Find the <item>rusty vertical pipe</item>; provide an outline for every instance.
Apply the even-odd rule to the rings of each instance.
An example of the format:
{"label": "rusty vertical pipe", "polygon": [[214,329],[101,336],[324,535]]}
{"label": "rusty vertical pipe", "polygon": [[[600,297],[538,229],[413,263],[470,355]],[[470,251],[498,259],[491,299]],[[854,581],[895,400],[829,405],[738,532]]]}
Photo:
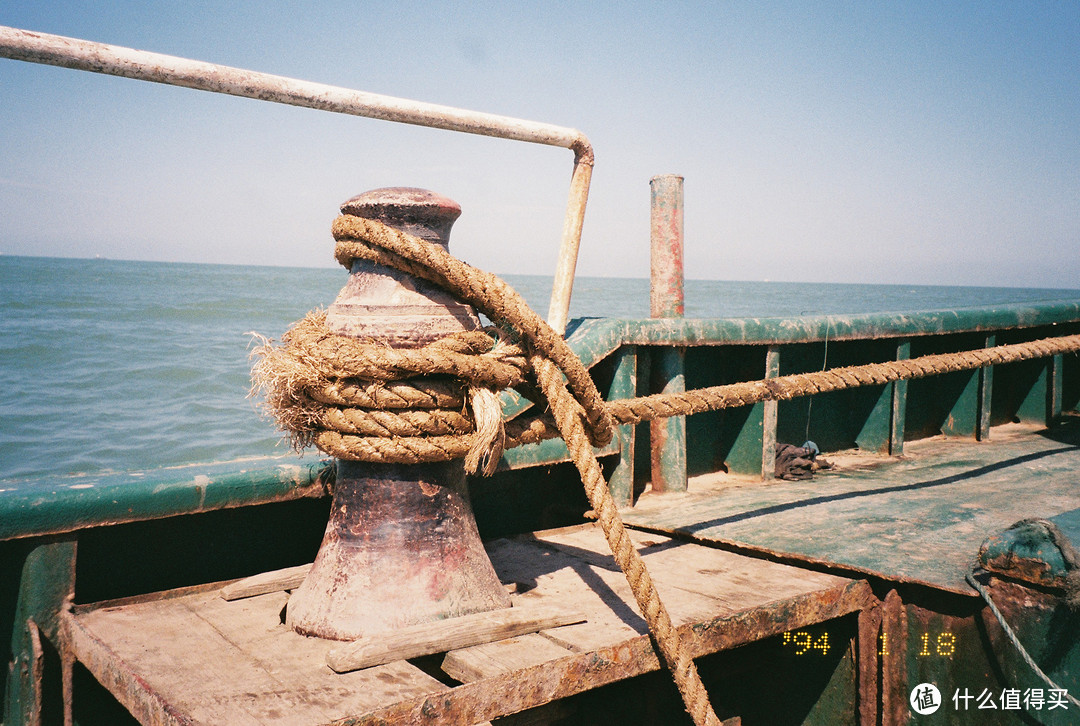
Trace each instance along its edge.
{"label": "rusty vertical pipe", "polygon": [[[650,310],[653,318],[681,318],[684,314],[683,229],[683,177],[676,175],[661,175],[650,180],[651,198],[650,228],[651,261]],[[686,491],[687,485],[685,417],[673,417],[650,422],[651,484],[654,491]],[[685,391],[685,347],[653,348],[652,389],[655,393],[680,393]]]}
{"label": "rusty vertical pipe", "polygon": [[[408,465],[339,461],[330,518],[319,553],[303,585],[292,594],[287,607],[286,624],[303,634],[344,641],[410,625],[510,606],[509,596],[499,581],[481,543],[469,500],[461,461]],[[457,332],[481,327],[476,312],[426,281],[363,259],[354,261],[349,280],[327,313],[327,326],[336,333],[402,347],[415,347]],[[379,221],[447,248],[450,228],[461,212],[457,203],[423,189],[395,188],[372,191],[347,201],[341,213]]]}
{"label": "rusty vertical pipe", "polygon": [[650,315],[655,318],[683,317],[685,309],[684,298],[683,239],[684,235],[683,212],[683,177],[676,175],[659,175],[650,180],[651,200],[650,227],[651,263]]}

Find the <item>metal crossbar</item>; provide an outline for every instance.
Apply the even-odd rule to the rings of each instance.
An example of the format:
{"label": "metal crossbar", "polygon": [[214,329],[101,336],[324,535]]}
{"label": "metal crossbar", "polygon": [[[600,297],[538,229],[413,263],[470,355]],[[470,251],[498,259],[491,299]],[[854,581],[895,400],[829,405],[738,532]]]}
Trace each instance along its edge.
{"label": "metal crossbar", "polygon": [[575,160],[547,323],[559,333],[565,332],[594,154],[589,140],[580,131],[566,127],[377,94],[90,41],[0,26],[0,57],[76,69],[357,116],[572,149]]}

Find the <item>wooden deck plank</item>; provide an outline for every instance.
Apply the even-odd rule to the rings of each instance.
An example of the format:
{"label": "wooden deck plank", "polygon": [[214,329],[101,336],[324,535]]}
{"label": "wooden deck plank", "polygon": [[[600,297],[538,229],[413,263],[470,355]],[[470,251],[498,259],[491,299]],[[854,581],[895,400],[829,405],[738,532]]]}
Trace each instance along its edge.
{"label": "wooden deck plank", "polygon": [[[473,723],[530,708],[594,688],[656,670],[660,667],[648,636],[641,635],[615,645],[559,659],[521,670],[465,684],[439,696],[410,699],[374,712],[339,720],[334,726],[383,726],[389,723],[411,724]],[[694,657],[734,647],[789,630],[827,621],[868,607],[875,599],[867,582],[846,580],[841,586],[784,601],[777,601],[763,607],[679,627]]]}
{"label": "wooden deck plank", "polygon": [[389,632],[382,632],[347,643],[342,643],[328,652],[326,663],[336,672],[343,673],[404,659],[410,659],[493,642],[557,627],[585,622],[585,616],[557,604],[542,606],[523,607],[519,601],[517,607],[503,608],[408,626]]}
{"label": "wooden deck plank", "polygon": [[171,706],[197,723],[278,724],[305,724],[324,723],[351,713],[364,712],[408,697],[445,690],[447,686],[403,661],[346,675],[334,674],[324,663],[331,642],[297,635],[281,623],[279,614],[287,597],[281,592],[228,603],[212,592],[178,599],[162,600],[87,612],[77,616],[80,624],[109,646],[116,660],[123,663]]}
{"label": "wooden deck plank", "polygon": [[67,652],[64,658],[77,657],[90,672],[140,723],[158,726],[189,726],[193,722],[185,715],[180,713],[158,692],[152,689],[146,682],[129,664],[118,658],[114,652],[82,622],[70,613],[62,613],[60,618],[63,640]]}
{"label": "wooden deck plank", "polygon": [[[536,584],[535,588],[515,597],[515,602],[573,597],[577,605],[591,615],[588,623],[545,631],[542,635],[555,644],[580,653],[616,644],[625,638],[648,632],[624,578],[609,552],[600,527],[590,524],[490,543],[489,548],[500,576]],[[676,625],[733,613],[816,591],[845,586],[849,579],[804,570],[647,533],[629,533],[649,567]],[[506,642],[474,651],[470,649],[446,656],[451,668],[460,669],[463,674],[488,673],[488,677],[498,674],[498,659],[528,665],[538,662],[528,648],[535,640],[517,644]],[[582,587],[591,580],[604,586]],[[537,563],[544,572],[538,578]],[[597,607],[599,599],[607,607]]]}
{"label": "wooden deck plank", "polygon": [[570,651],[540,634],[531,634],[448,652],[442,662],[442,671],[462,682],[471,682],[494,677],[571,655]]}
{"label": "wooden deck plank", "polygon": [[[647,625],[636,609],[635,599],[622,573],[590,562],[574,553],[563,552],[527,537],[489,542],[488,550],[500,579],[525,584],[532,588],[514,597],[514,603],[535,604],[557,602],[570,609],[583,612],[588,618],[588,622],[545,631],[545,635],[564,647],[576,652],[584,652],[611,645],[647,632]],[[669,587],[661,589],[661,594],[676,625],[715,615],[717,602],[709,596]],[[596,547],[605,546],[602,533],[597,533]]]}
{"label": "wooden deck plank", "polygon": [[[446,670],[467,683],[451,689],[404,661],[338,675],[324,664],[331,642],[300,636],[281,624],[287,593],[277,592],[229,602],[211,587],[179,595],[168,593],[95,609],[83,608],[71,618],[84,633],[75,654],[104,665],[93,672],[116,676],[102,681],[116,694],[143,683],[133,711],[148,723],[316,724],[338,719],[340,723],[379,723],[382,717],[404,718],[400,723],[483,722],[660,667],[626,580],[611,561],[603,535],[595,525],[489,542],[493,565],[503,581],[517,583],[514,605],[552,605],[563,610],[584,612],[589,621],[447,654]],[[874,600],[866,584],[642,533],[632,534],[658,579],[658,586],[674,621],[695,653],[706,654],[856,611]]]}
{"label": "wooden deck plank", "polygon": [[342,643],[301,636],[282,624],[280,613],[287,601],[286,593],[275,593],[231,602],[213,596],[185,601],[194,612],[279,682],[286,684],[305,701],[335,717],[366,710],[422,693],[445,690],[446,686],[402,660],[350,674],[336,674],[325,665],[327,652]]}
{"label": "wooden deck plank", "polygon": [[[711,597],[723,606],[722,612],[732,612],[761,605],[771,600],[796,596],[812,590],[832,587],[844,582],[845,578],[745,556],[714,548],[672,539],[663,535],[630,530],[629,535],[656,582],[667,588],[674,588]],[[602,533],[596,525],[587,526],[539,535],[539,541],[609,570],[618,571],[617,565],[608,551]]]}
{"label": "wooden deck plank", "polygon": [[311,569],[312,563],[306,564],[259,574],[230,583],[222,587],[220,593],[222,598],[229,601],[258,595],[295,589],[301,585]]}
{"label": "wooden deck plank", "polygon": [[182,599],[143,603],[88,612],[78,617],[79,622],[99,639],[155,693],[194,723],[262,724],[275,722],[282,714],[307,711],[308,721],[329,720],[330,714],[315,710],[283,693],[283,685],[250,660],[241,650],[217,636],[211,627],[193,614]]}

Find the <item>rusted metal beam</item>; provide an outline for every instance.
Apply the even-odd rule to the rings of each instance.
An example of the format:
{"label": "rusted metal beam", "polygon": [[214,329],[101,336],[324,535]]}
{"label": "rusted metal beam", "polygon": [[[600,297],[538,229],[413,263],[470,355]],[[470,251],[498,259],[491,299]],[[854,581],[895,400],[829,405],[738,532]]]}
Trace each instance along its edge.
{"label": "rusted metal beam", "polygon": [[859,720],[859,726],[878,726],[878,720],[880,701],[880,658],[883,651],[881,634],[882,610],[878,604],[860,611],[858,618],[857,667],[857,704]]}
{"label": "rusted metal beam", "polygon": [[893,726],[899,726],[908,722],[910,715],[907,682],[907,643],[908,637],[907,614],[903,601],[896,590],[890,590],[883,602],[881,633],[882,644],[881,655],[881,723]]}
{"label": "rusted metal beam", "polygon": [[69,68],[369,118],[565,148],[574,151],[575,159],[553,292],[548,317],[549,324],[560,333],[564,333],[595,154],[587,137],[577,129],[372,93],[112,45],[0,26],[0,57]]}
{"label": "rusted metal beam", "polygon": [[33,619],[28,619],[26,625],[30,640],[32,686],[31,701],[29,705],[27,722],[28,726],[41,726],[42,720],[44,669],[44,654],[40,631]]}

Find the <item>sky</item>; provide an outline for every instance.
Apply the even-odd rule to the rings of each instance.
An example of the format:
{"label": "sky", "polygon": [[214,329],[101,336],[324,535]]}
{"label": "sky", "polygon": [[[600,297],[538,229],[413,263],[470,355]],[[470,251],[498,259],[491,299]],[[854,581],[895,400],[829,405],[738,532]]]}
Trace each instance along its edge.
{"label": "sky", "polygon": [[[685,263],[689,278],[1080,288],[1080,3],[1070,2],[584,2],[231,2],[225,1],[87,2],[0,1],[0,24],[74,37],[352,88],[578,128],[590,138],[597,156],[577,273],[585,276],[649,276],[649,179],[670,172],[685,177]],[[290,107],[0,58],[0,254],[332,267],[331,223],[341,202],[363,191],[386,186],[423,186],[457,200],[464,209],[450,242],[452,251],[473,265],[499,273],[553,274],[573,159],[572,151]]]}

